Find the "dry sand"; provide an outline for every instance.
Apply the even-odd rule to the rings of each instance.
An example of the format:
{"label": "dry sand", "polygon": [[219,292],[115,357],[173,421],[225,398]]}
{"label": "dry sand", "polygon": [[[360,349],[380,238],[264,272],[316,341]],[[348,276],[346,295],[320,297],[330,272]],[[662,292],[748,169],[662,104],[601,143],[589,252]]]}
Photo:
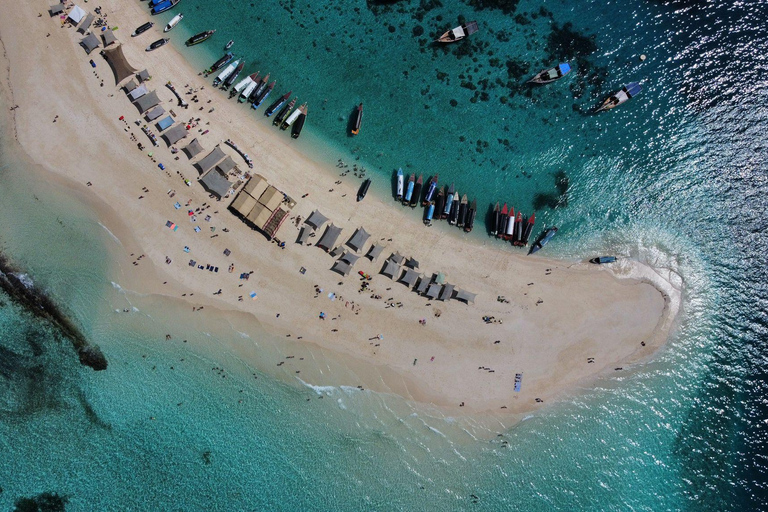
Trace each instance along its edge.
{"label": "dry sand", "polygon": [[[102,223],[121,240],[124,254],[116,256],[125,288],[189,301],[189,307],[247,312],[272,336],[298,338],[348,370],[330,371],[331,365],[307,362],[300,379],[318,385],[349,385],[398,394],[454,414],[488,412],[507,418],[532,410],[563,393],[589,384],[596,376],[647,358],[665,342],[679,306],[680,291],[640,264],[624,265],[622,279],[610,270],[582,263],[521,256],[519,251],[486,246],[440,228],[425,229],[417,217],[386,200],[369,194],[362,209],[354,199],[359,181],[300,153],[302,140],[292,141],[287,133],[254,124],[251,110],[218,92],[169,46],[147,54],[143,49],[161,33],[162,25],[135,39],[129,33],[149,18],[144,2],[114,0],[100,2],[128,58],[137,69],[148,68],[153,77],[149,84],[180,121],[202,116],[200,125],[178,148],[196,136],[207,150],[231,137],[255,159],[256,171],[299,202],[290,215],[305,218],[316,208],[345,229],[340,240],[347,240],[360,225],[372,233],[371,241],[384,240],[388,248],[376,264],[362,257],[354,268],[372,274],[371,288],[384,299],[372,300],[372,292],[359,293],[360,276],[342,277],[330,271],[334,259],[317,247],[294,244],[299,229],[288,220],[277,235],[287,243],[283,250],[240,222],[226,207],[232,198],[216,202],[196,183],[187,188],[176,171],[194,181],[198,174],[184,155],[176,162],[164,142],[154,149],[134,121],[140,116],[123,92],[115,87],[111,71],[98,52],[86,57],[74,28],[48,16],[48,2],[37,0],[19,3],[0,18],[0,31],[8,73],[3,78],[5,91],[18,108],[12,111],[18,144],[31,159],[91,199]],[[476,304],[429,301],[377,273],[392,250],[418,259],[424,273],[444,271],[449,282],[478,294]],[[170,80],[183,91],[185,83],[199,90],[200,102],[182,110],[164,84]],[[211,205],[194,223],[173,202],[188,203],[194,208]],[[191,259],[220,267],[218,273],[199,270],[186,264]],[[240,355],[259,366],[259,353],[255,349]],[[513,392],[515,373],[524,374],[521,393]],[[166,174],[146,155],[150,150],[168,168]],[[168,219],[180,225],[175,233],[164,226]],[[241,158],[228,148],[221,146],[246,170]],[[253,271],[248,283],[238,279],[239,273]],[[139,152],[131,133],[149,149]],[[485,324],[485,314],[504,323]],[[404,307],[386,308],[388,298]],[[288,370],[283,375],[291,381],[298,376]],[[326,296],[333,291],[339,298],[333,302]],[[258,301],[246,296],[256,290]],[[497,302],[500,294],[511,302]],[[325,290],[316,295],[314,284]],[[226,272],[232,262],[236,272]]]}

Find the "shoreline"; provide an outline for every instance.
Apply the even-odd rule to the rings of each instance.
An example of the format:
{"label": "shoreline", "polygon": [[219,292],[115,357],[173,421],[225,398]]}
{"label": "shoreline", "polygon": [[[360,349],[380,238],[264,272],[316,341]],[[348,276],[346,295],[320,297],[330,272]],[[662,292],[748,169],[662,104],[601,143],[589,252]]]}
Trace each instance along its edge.
{"label": "shoreline", "polygon": [[[231,103],[200,77],[170,46],[177,59],[144,53],[125,28],[117,32],[129,62],[155,75],[150,84],[165,101],[171,97],[161,91],[168,80],[202,86],[217,111],[204,116],[215,139],[200,139],[208,153],[216,141],[231,137],[255,159],[256,171],[294,198],[313,186],[309,199],[300,201],[291,213],[305,217],[316,208],[344,227],[343,241],[361,224],[376,238],[393,239],[388,249],[417,257],[428,272],[446,268],[451,283],[481,294],[473,307],[451,301],[438,306],[442,313],[439,322],[420,297],[377,273],[384,259],[375,265],[362,262],[354,268],[374,275],[372,286],[410,308],[387,309],[364,294],[352,295],[363,311],[347,320],[350,310],[323,297],[313,298],[312,283],[344,295],[353,294],[355,274],[343,279],[329,270],[334,260],[317,248],[294,245],[298,230],[286,222],[278,235],[288,246],[284,252],[244,225],[225,209],[231,198],[216,204],[216,223],[231,230],[226,241],[196,238],[163,191],[170,186],[196,206],[211,200],[197,182],[188,190],[176,177],[167,178],[132,145],[117,118],[138,116],[126,97],[112,85],[112,74],[101,57],[84,55],[72,28],[56,28],[57,18],[35,17],[43,6],[37,3],[24,7],[3,22],[4,31],[30,43],[54,41],[58,43],[41,54],[36,68],[24,69],[25,54],[13,48],[8,56],[12,82],[31,83],[30,76],[40,74],[51,79],[64,72],[59,96],[42,85],[25,87],[16,100],[22,107],[12,115],[21,148],[33,161],[98,198],[112,213],[99,212],[100,220],[117,238],[149,257],[125,270],[134,288],[179,299],[180,293],[195,293],[202,298],[189,303],[249,313],[275,337],[289,334],[306,338],[318,348],[354,358],[361,366],[360,376],[375,368],[390,377],[337,383],[393,393],[458,414],[489,412],[502,416],[533,411],[572,388],[604,375],[616,365],[646,360],[664,343],[680,305],[672,292],[600,269],[537,258],[523,261],[523,256],[466,241],[434,230],[426,234],[419,223],[372,193],[363,211],[354,204],[355,181],[329,186],[338,174],[296,150],[285,133],[273,133],[247,120],[250,111]],[[181,246],[195,239],[194,256],[220,262],[222,247],[231,248],[237,268],[254,269],[256,280],[245,285],[259,290],[259,301],[240,303],[235,297],[243,292],[234,276],[208,276],[187,268]],[[102,7],[119,26],[136,26],[150,18],[141,5],[109,0]],[[192,175],[191,165],[184,157],[176,163],[163,143],[154,150],[170,170]],[[339,335],[320,325],[313,311],[320,307],[339,317]],[[301,378],[312,385],[325,385],[335,379],[314,369],[302,370]],[[116,154],[111,169],[85,169],[103,150]],[[164,217],[177,222],[185,233],[169,243]],[[522,393],[512,394],[510,382],[521,369],[525,375]],[[210,277],[232,277],[225,297],[209,295],[218,288],[226,288]],[[566,317],[564,328],[545,330],[549,315]],[[615,325],[610,316],[632,313],[631,327]],[[88,59],[94,58],[103,87],[89,77]],[[503,317],[506,327],[482,324],[482,315]],[[553,346],[541,347],[519,336],[554,339]],[[602,335],[586,334],[583,317],[597,324]],[[349,200],[323,194],[327,186],[343,190]],[[501,365],[492,372],[468,373],[471,369],[491,363]],[[574,360],[595,353],[601,362],[592,366]],[[487,284],[490,275],[509,276],[510,283]],[[620,332],[614,346],[600,346],[601,337],[609,338]],[[83,148],[82,154],[69,148],[53,155],[55,144]],[[384,332],[380,351],[367,339]],[[140,200],[127,194],[139,195],[147,183],[153,194]],[[510,306],[494,301],[495,294],[515,299]],[[488,344],[497,336],[504,340],[503,352]],[[134,221],[130,228],[116,212],[129,212]],[[173,285],[169,290],[151,281],[161,276]],[[73,96],[80,91],[88,101],[77,108]],[[600,316],[587,306],[604,307],[612,311]],[[448,249],[459,262],[441,262]],[[530,282],[535,281],[537,300],[528,296]],[[306,266],[311,277],[302,278],[296,270]],[[429,326],[416,324],[420,317],[429,318]],[[166,255],[173,259],[173,266],[162,266]],[[641,346],[633,330],[638,329],[645,346]],[[49,122],[53,115],[62,115],[58,124]],[[482,256],[475,269],[464,268]],[[611,297],[596,297],[608,287]],[[71,131],[86,133],[88,138],[72,136]],[[410,233],[401,233],[400,227],[415,227]],[[438,365],[428,363],[432,355],[437,356]],[[149,265],[151,277],[141,276]],[[133,129],[143,143],[141,130]],[[85,116],[71,116],[82,109]]]}

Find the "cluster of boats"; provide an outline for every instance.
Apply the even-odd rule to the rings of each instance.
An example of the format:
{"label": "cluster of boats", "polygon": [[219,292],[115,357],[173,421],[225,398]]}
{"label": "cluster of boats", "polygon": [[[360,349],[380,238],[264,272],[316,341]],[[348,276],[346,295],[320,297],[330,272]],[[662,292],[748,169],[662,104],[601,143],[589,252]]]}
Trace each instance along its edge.
{"label": "cluster of boats", "polygon": [[[521,211],[515,212],[513,207],[509,208],[506,202],[500,210],[499,206],[499,202],[497,202],[492,213],[490,234],[496,237],[511,242],[513,246],[524,247],[528,245],[535,223],[535,213],[532,213],[529,217],[525,217]],[[542,248],[558,231],[558,227],[550,227],[543,232],[536,240],[527,254],[533,254]]]}
{"label": "cluster of boats", "polygon": [[[180,0],[149,0],[152,15],[167,11],[176,6]],[[191,37],[185,42],[186,46],[194,46],[207,40],[213,36],[216,30],[207,30]],[[165,27],[163,31],[165,33],[169,32],[183,20],[184,14],[180,13],[171,19]],[[148,46],[145,51],[149,52],[159,48],[167,44],[171,38],[162,38],[155,41]],[[135,29],[131,36],[135,37],[145,32],[154,26],[154,22],[146,22]],[[227,50],[234,42],[230,41],[227,46]]]}
{"label": "cluster of boats", "polygon": [[477,211],[476,199],[469,202],[466,194],[460,197],[453,184],[449,187],[438,187],[438,175],[431,177],[425,189],[423,185],[423,174],[416,178],[415,174],[411,174],[406,185],[402,169],[397,170],[397,187],[396,198],[404,205],[414,208],[420,203],[425,208],[424,223],[429,226],[433,220],[446,220],[452,225],[462,228],[466,232],[472,232]]}
{"label": "cluster of boats", "polygon": [[[218,72],[213,82],[213,87],[219,87],[224,90],[230,90],[230,98],[237,96],[240,103],[249,102],[252,109],[258,109],[270,95],[276,85],[276,81],[269,82],[270,74],[263,76],[257,71],[238,81],[244,68],[244,61],[236,60],[233,53],[228,52],[205,71],[206,76]],[[308,112],[307,103],[303,104],[294,110],[297,100],[296,98],[291,99],[292,91],[288,91],[269,105],[264,112],[265,117],[270,117],[274,115],[273,124],[283,130],[291,129],[291,137],[295,139],[299,137],[305,123]]]}

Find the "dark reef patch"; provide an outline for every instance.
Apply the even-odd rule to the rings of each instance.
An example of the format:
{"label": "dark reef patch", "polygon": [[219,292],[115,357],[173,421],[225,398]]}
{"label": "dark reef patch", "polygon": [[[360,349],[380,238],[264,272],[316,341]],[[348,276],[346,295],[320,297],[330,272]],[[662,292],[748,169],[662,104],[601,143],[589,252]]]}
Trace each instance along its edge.
{"label": "dark reef patch", "polygon": [[66,505],[69,501],[67,497],[57,495],[57,493],[46,492],[30,498],[25,497],[19,498],[15,503],[13,511],[16,512],[64,512]]}

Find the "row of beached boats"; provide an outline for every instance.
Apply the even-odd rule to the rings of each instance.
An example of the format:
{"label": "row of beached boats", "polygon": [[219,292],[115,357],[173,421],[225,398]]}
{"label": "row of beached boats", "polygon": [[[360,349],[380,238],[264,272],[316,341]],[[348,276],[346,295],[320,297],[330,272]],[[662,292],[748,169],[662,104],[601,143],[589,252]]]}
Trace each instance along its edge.
{"label": "row of beached boats", "polygon": [[[243,60],[235,60],[234,53],[228,52],[205,71],[206,76],[218,72],[213,82],[213,87],[219,87],[224,90],[230,90],[230,98],[237,96],[237,102],[242,103],[249,102],[252,109],[258,109],[270,95],[276,85],[276,80],[270,81],[270,73],[261,77],[260,70],[238,81],[242,73],[245,64]],[[274,115],[273,124],[283,130],[291,128],[291,137],[295,139],[299,137],[304,126],[308,112],[307,103],[303,104],[294,110],[297,101],[296,97],[291,100],[292,90],[277,99],[265,109],[264,114],[268,118]]]}
{"label": "row of beached boats", "polygon": [[[497,201],[492,214],[491,219],[490,234],[498,238],[511,242],[513,246],[520,247],[527,247],[535,224],[535,212],[526,218],[520,210],[516,213],[513,207],[509,207],[505,202],[501,210]],[[542,248],[558,231],[558,227],[550,227],[545,230],[536,240],[529,251],[529,254],[533,254]]]}
{"label": "row of beached boats", "polygon": [[397,185],[396,198],[404,205],[414,208],[420,204],[425,208],[424,217],[424,224],[430,226],[433,220],[447,220],[451,225],[455,225],[467,232],[472,232],[477,211],[477,205],[476,200],[469,201],[467,195],[459,196],[452,183],[450,187],[438,187],[438,174],[431,177],[425,189],[423,185],[423,174],[416,178],[416,174],[411,174],[406,184],[402,169],[397,170]]}

